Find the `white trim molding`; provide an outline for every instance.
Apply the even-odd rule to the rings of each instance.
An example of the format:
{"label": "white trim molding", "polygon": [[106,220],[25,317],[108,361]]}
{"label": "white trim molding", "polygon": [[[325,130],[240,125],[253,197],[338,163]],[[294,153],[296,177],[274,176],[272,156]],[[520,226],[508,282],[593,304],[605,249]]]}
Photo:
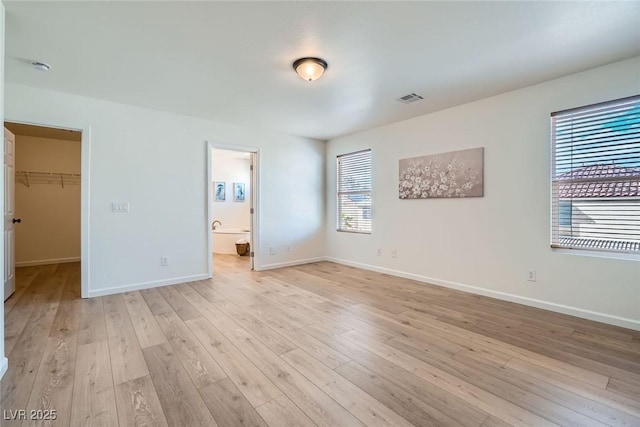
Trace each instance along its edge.
{"label": "white trim molding", "polygon": [[16,267],[38,266],[43,265],[56,264],[63,263],[80,262],[82,258],[78,257],[71,257],[67,258],[62,258],[50,259],[38,260],[28,261],[16,262]]}
{"label": "white trim molding", "polygon": [[174,278],[156,281],[144,282],[96,290],[90,291],[89,298],[95,297],[115,294],[158,287],[178,284],[210,279],[209,278],[208,273],[195,275],[178,277]]}
{"label": "white trim molding", "polygon": [[626,328],[640,331],[640,320],[630,319],[584,309],[516,295],[460,283],[438,279],[392,269],[330,257],[326,257],[324,260],[354,267],[355,267],[399,277],[410,279],[425,283],[490,297],[497,299],[521,304],[577,317]]}
{"label": "white trim molding", "polygon": [[289,261],[285,262],[268,264],[262,265],[256,265],[255,270],[258,271],[263,271],[281,268],[300,265],[307,264],[324,261],[333,261],[328,258],[324,257],[316,257],[318,258],[313,258],[297,260]]}

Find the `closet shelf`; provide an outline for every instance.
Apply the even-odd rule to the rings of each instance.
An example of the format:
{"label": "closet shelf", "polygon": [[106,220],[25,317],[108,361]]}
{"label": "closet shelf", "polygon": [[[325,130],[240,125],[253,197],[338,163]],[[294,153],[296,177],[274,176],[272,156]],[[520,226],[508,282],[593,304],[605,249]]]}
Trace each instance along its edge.
{"label": "closet shelf", "polygon": [[26,187],[30,187],[31,184],[52,184],[59,185],[63,188],[67,185],[79,185],[81,180],[81,174],[76,174],[56,172],[19,171],[16,171],[16,181],[22,182]]}

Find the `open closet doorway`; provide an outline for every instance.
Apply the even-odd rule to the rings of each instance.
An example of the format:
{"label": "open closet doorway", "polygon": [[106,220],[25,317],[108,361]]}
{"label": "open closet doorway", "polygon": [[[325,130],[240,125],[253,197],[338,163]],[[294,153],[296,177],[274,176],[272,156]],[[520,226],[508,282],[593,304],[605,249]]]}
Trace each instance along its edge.
{"label": "open closet doorway", "polygon": [[10,308],[23,296],[37,294],[35,287],[42,287],[43,293],[53,286],[70,287],[73,294],[81,295],[80,273],[81,245],[81,200],[82,132],[78,131],[19,123],[4,122],[5,148],[5,198],[4,202],[5,224],[5,291],[4,296]]}
{"label": "open closet doorway", "polygon": [[257,172],[257,150],[221,147],[210,144],[208,146],[209,212],[208,244],[210,263],[209,273],[224,271],[229,272],[236,270],[254,269],[257,219],[256,208],[258,191]]}

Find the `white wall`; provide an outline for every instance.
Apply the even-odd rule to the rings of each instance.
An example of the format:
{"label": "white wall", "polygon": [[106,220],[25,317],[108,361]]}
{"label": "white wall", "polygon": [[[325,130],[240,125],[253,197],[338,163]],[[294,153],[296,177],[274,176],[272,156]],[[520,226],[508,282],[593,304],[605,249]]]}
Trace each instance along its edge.
{"label": "white wall", "polygon": [[[549,246],[550,234],[550,112],[628,96],[640,93],[640,57],[383,127],[332,140],[327,144],[327,254],[334,259],[378,269],[383,269],[431,282],[465,289],[640,329],[640,261],[571,255],[552,251]],[[398,198],[398,159],[464,149],[485,146],[485,196],[481,198],[457,199],[404,200]],[[373,159],[373,233],[368,235],[335,232],[335,155],[371,147]],[[526,282],[527,269],[537,269],[537,283]],[[399,255],[395,259],[390,256],[392,249],[397,249]],[[376,248],[382,248],[383,256],[376,256]]]}
{"label": "white wall", "polygon": [[[59,262],[76,261],[80,259],[80,186],[67,184],[63,187],[56,178],[56,184],[30,183],[29,188],[17,179],[15,189],[16,217],[21,218],[22,222],[16,225],[16,266],[48,264]],[[80,174],[81,157],[80,142],[16,135],[16,150],[15,165],[17,171],[55,172]]]}
{"label": "white wall", "polygon": [[[4,52],[5,30],[5,9],[1,0],[0,1],[0,119],[4,119]],[[4,350],[4,303],[0,304],[0,377],[1,379],[8,367],[8,362]],[[0,277],[4,277],[4,245],[0,245]],[[4,174],[0,174],[0,200],[4,200]],[[0,150],[0,154],[1,164],[4,164],[4,159],[3,150]],[[0,291],[0,295],[4,302],[4,286]],[[4,225],[3,230],[4,233]]]}
{"label": "white wall", "polygon": [[[232,228],[249,229],[251,224],[250,212],[251,182],[251,177],[250,166],[251,162],[249,158],[238,158],[237,152],[231,152],[227,150],[214,149],[212,152],[212,169],[213,181],[226,182],[226,196],[225,201],[214,201],[212,209],[214,220],[218,220],[222,222],[222,228]],[[234,201],[233,182],[245,183],[245,202],[240,202]]]}
{"label": "white wall", "polygon": [[[257,210],[261,219],[256,267],[263,268],[284,263],[298,262],[324,256],[324,142],[167,113],[9,83],[6,87],[7,120],[75,128],[90,127],[90,154],[86,153],[90,160],[89,243],[89,296],[205,278],[207,274],[207,238],[211,229],[206,213],[207,175],[206,140],[222,144],[254,146],[260,149],[261,196]],[[111,213],[111,202],[129,202],[130,214]],[[291,245],[291,251],[269,255],[269,246]],[[297,188],[295,195],[283,195],[282,188]],[[161,256],[169,257],[169,267],[160,267]]]}

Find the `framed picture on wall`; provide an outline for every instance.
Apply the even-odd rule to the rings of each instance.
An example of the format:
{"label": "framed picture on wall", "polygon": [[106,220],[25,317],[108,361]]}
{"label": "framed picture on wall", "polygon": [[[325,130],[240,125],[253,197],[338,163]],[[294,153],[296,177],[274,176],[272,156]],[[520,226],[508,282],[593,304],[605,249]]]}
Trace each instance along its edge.
{"label": "framed picture on wall", "polygon": [[216,202],[225,201],[226,199],[226,183],[224,182],[214,182],[214,199]]}
{"label": "framed picture on wall", "polygon": [[234,201],[239,202],[244,202],[245,200],[245,184],[243,183],[235,183],[233,184],[234,194]]}

